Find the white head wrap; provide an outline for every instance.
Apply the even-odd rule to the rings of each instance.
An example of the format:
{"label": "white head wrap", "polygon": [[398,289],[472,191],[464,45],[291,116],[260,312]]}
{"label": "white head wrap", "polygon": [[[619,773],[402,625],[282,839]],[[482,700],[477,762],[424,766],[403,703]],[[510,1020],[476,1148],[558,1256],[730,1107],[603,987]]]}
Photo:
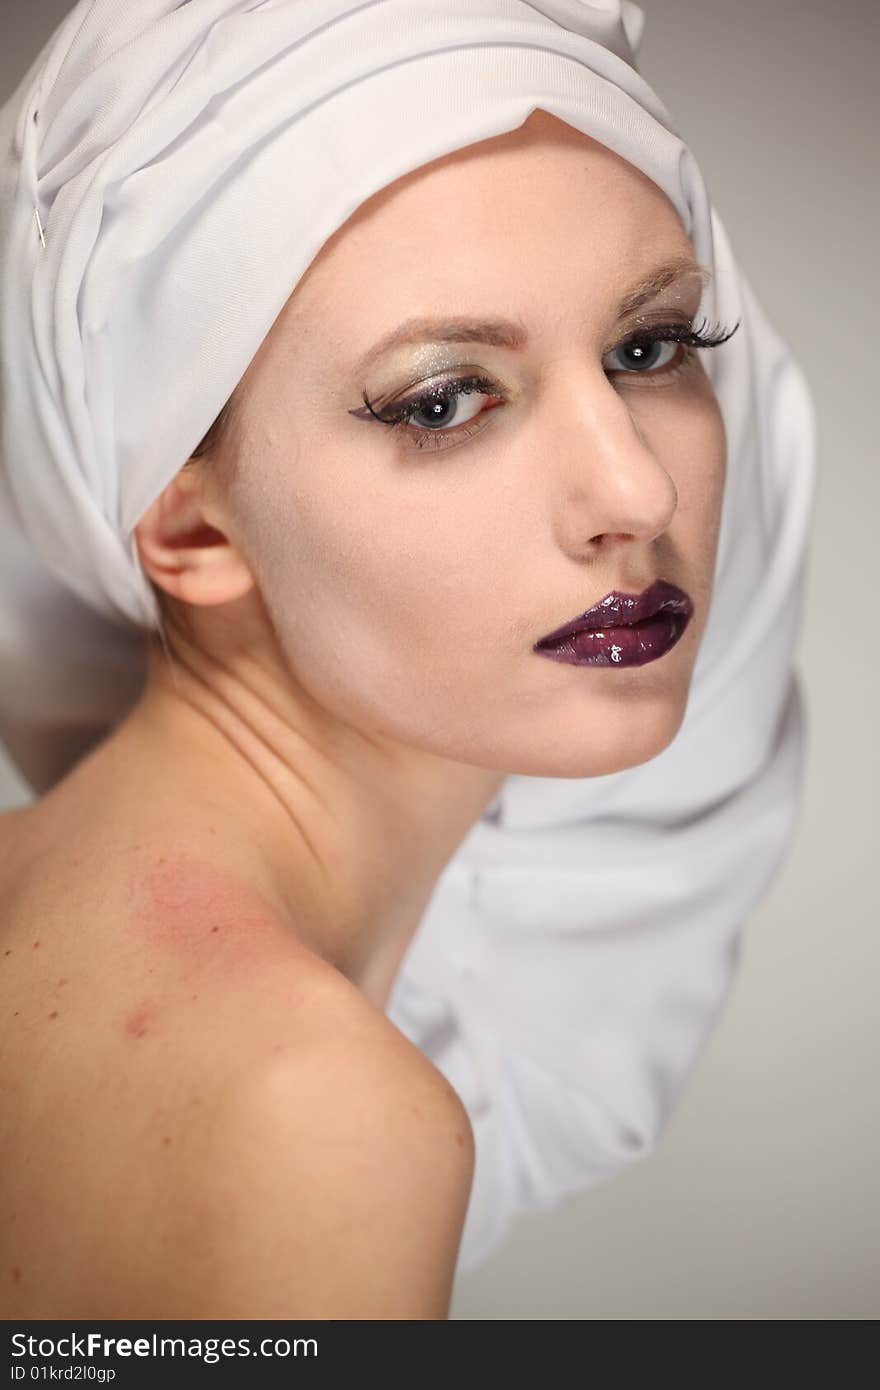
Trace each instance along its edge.
{"label": "white head wrap", "polygon": [[470,1267],[500,1241],[517,1209],[547,1207],[650,1152],[712,1028],[733,975],[741,925],[776,871],[794,825],[803,749],[800,691],[793,668],[814,484],[814,420],[804,379],[739,272],[693,156],[634,63],[644,15],[627,0],[79,0],[45,45],[0,114],[0,739],[37,792],[48,787],[117,720],[140,689],[146,667],[143,628],[156,626],[155,600],[138,562],[133,528],[206,432],[321,245],[368,196],[437,156],[517,127],[539,106],[617,151],[662,188],[677,210],[699,261],[715,268],[700,305],[705,318],[741,328],[706,361],[728,429],[728,467],[712,605],[681,732],[651,763],[589,780],[512,776],[446,868],[399,974],[388,1014],[443,1070],[466,1103],[476,1132],[477,1166],[459,1264]]}

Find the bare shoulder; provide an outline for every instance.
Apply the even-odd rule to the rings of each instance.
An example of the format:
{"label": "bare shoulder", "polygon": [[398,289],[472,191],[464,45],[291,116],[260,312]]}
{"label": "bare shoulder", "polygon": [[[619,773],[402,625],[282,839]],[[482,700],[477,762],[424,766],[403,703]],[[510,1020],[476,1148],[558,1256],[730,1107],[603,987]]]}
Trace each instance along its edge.
{"label": "bare shoulder", "polygon": [[347,981],[329,984],[322,974],[317,983],[317,1012],[284,1053],[231,1085],[215,1085],[196,1117],[179,1115],[172,1161],[166,1166],[160,1210],[148,1212],[149,1246],[139,1251],[140,1274],[119,1295],[118,1309],[106,1307],[106,1286],[100,1310],[105,1316],[223,1318],[446,1318],[457,1254],[473,1176],[474,1136],[462,1101],[436,1067]]}
{"label": "bare shoulder", "polygon": [[462,1102],[435,1067],[382,1016],[354,1019],[352,1010],[337,1038],[321,1041],[234,1103],[229,1114],[230,1164],[243,1239],[225,1224],[226,1189],[216,1191],[223,1249],[217,1296],[226,1306],[225,1316],[432,1318],[447,1316],[455,1263],[473,1175],[473,1134]]}
{"label": "bare shoulder", "polygon": [[[51,878],[17,870],[14,911],[8,893],[0,1000],[0,1088],[5,1091],[0,1147],[9,1221],[0,1210],[0,1257],[15,1271],[9,1316],[153,1318],[445,1317],[473,1173],[474,1137],[462,1102],[437,1068],[341,973],[300,945],[252,893],[218,877],[210,856],[157,854],[131,865],[79,842],[76,862],[54,863]],[[15,863],[31,863],[39,839],[29,832]]]}

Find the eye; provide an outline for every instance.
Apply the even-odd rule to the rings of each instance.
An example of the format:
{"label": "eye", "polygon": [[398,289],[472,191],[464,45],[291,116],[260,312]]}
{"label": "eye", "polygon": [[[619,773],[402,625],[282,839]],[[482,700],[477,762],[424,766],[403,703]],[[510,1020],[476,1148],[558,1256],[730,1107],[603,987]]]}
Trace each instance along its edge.
{"label": "eye", "polygon": [[645,328],[633,334],[604,356],[605,370],[616,376],[634,378],[645,377],[645,384],[663,386],[672,383],[695,359],[696,349],[717,347],[728,340],[739,326],[739,322],[729,329],[721,325],[703,325],[698,328],[693,320],[688,323],[661,323],[651,329]]}
{"label": "eye", "polygon": [[[621,370],[626,372],[647,373],[668,366],[683,355],[683,348],[681,343],[664,339],[633,338],[606,354],[605,361],[612,361],[605,369],[610,371]],[[613,360],[616,356],[619,362],[616,367]]]}
{"label": "eye", "polygon": [[[460,383],[451,383],[425,395],[414,402],[404,418],[417,429],[437,430],[466,424],[480,413],[482,396]],[[471,400],[465,399],[468,395],[473,396]]]}
{"label": "eye", "polygon": [[450,447],[450,441],[455,444],[469,437],[483,427],[476,423],[477,417],[486,414],[485,401],[491,401],[490,409],[507,398],[488,377],[471,376],[441,382],[403,401],[394,403],[378,412],[364,394],[365,408],[349,412],[360,418],[373,418],[405,433],[414,447],[431,449]]}

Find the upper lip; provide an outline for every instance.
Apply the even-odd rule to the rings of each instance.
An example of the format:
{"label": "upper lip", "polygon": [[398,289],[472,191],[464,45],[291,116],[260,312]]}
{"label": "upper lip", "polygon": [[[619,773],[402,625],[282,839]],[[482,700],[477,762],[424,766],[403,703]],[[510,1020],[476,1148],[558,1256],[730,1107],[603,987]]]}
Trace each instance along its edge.
{"label": "upper lip", "polygon": [[601,630],[607,627],[631,625],[662,612],[677,613],[687,622],[693,612],[693,604],[689,596],[673,584],[659,578],[638,595],[613,590],[584,612],[541,639],[535,646],[555,644],[573,634],[582,631]]}

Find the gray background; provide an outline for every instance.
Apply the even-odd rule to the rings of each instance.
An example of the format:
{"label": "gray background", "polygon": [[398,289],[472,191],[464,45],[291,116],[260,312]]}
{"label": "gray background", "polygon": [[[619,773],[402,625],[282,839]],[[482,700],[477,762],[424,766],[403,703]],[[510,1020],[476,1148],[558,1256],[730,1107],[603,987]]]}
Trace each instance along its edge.
{"label": "gray background", "polygon": [[[784,865],[747,927],[740,970],[720,1022],[655,1155],[550,1214],[521,1218],[513,1235],[488,1263],[456,1281],[451,1316],[462,1319],[875,1319],[880,1311],[880,1140],[874,1069],[878,1044],[877,845],[870,856],[878,765],[874,720],[877,714],[876,525],[879,515],[877,449],[869,440],[870,405],[880,387],[869,306],[877,301],[877,66],[880,7],[872,0],[640,0],[647,19],[639,64],[693,148],[740,261],[774,324],[794,348],[812,387],[819,418],[820,476],[799,667],[805,675],[810,746],[800,823]],[[1,100],[69,6],[68,0],[2,0]],[[27,799],[21,783],[0,763],[0,805]]]}

